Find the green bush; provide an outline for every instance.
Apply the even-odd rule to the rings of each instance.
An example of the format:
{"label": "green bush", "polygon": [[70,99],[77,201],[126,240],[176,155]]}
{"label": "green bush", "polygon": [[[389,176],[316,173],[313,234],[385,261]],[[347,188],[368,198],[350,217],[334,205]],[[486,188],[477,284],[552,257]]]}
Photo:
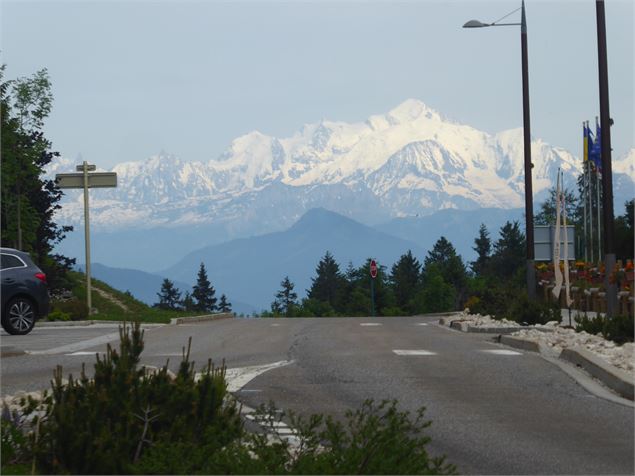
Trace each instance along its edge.
{"label": "green bush", "polygon": [[[189,363],[189,348],[183,359],[175,379],[169,378],[167,366],[148,376],[138,362],[143,347],[142,332],[137,322],[131,330],[124,325],[120,330],[120,349],[118,353],[109,346],[105,355],[97,358],[93,379],[88,379],[83,370],[79,379],[69,378],[68,384],[63,385],[61,366],[55,371],[51,394],[44,398],[44,416],[33,413],[35,425],[39,425],[38,441],[33,440],[33,453],[39,472],[47,474],[127,474],[135,471],[135,467],[149,447],[168,447],[179,444],[196,447],[205,447],[212,452],[223,447],[239,435],[242,427],[236,405],[224,403],[226,388],[223,368],[214,368],[209,361],[200,379],[195,381],[193,363]],[[26,414],[34,412],[36,405],[33,401],[26,409]]]}
{"label": "green bush", "polygon": [[[456,474],[456,468],[447,462],[444,456],[431,458],[425,448],[431,439],[423,433],[432,423],[424,419],[425,408],[420,408],[415,418],[411,419],[409,413],[398,410],[396,401],[382,401],[379,405],[368,399],[359,410],[346,412],[345,424],[332,418],[315,415],[305,418],[289,414],[290,426],[294,428],[301,443],[295,452],[289,451],[289,444],[282,439],[277,445],[268,445],[263,435],[254,435],[250,445],[258,464],[247,469],[259,474],[267,473],[272,474]],[[271,427],[275,426],[275,409],[271,407],[265,410],[260,409],[261,414],[268,416]],[[290,459],[286,454],[293,454]]]}
{"label": "green bush", "polygon": [[58,312],[70,315],[70,320],[74,321],[87,319],[88,315],[86,303],[84,300],[75,299],[71,299],[71,300],[59,302],[55,302],[52,307],[52,313]]}
{"label": "green bush", "polygon": [[71,318],[70,314],[64,312],[58,309],[56,309],[49,313],[48,318],[49,321],[69,321],[72,319]]}
{"label": "green bush", "polygon": [[528,298],[527,294],[524,292],[517,295],[516,299],[512,300],[505,314],[505,318],[519,323],[528,325],[545,324],[550,321],[555,321],[560,322],[561,318],[561,312],[557,304],[553,303],[549,303],[536,299],[532,300]]}
{"label": "green bush", "polygon": [[610,318],[606,316],[601,316],[591,319],[586,316],[578,319],[578,324],[575,331],[584,331],[594,335],[600,334],[605,338],[621,345],[627,342],[634,342],[635,319],[633,315],[617,315]]}

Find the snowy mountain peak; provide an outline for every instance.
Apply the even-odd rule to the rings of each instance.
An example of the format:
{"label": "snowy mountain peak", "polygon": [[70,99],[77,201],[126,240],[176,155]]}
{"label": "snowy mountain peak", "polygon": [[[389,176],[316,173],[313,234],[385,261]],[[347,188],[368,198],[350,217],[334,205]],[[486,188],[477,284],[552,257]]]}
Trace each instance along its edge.
{"label": "snowy mountain peak", "polygon": [[[369,223],[398,216],[425,215],[444,208],[471,209],[482,207],[515,208],[524,204],[524,158],[522,129],[513,129],[492,135],[469,126],[450,122],[420,100],[408,99],[385,114],[371,116],[366,122],[352,123],[325,121],[306,125],[290,137],[277,138],[255,131],[237,137],[220,157],[202,162],[186,162],[164,152],[140,162],[121,163],[114,168],[118,175],[118,188],[95,191],[93,223],[107,227],[176,225],[210,223],[225,227],[229,237],[271,231],[289,226],[308,209],[320,207]],[[573,184],[582,167],[581,161],[568,152],[535,138],[532,142],[534,199],[537,204],[553,185],[558,168],[563,169],[568,184]],[[81,223],[82,205],[80,193],[69,190],[61,212],[62,219],[71,223]],[[624,174],[619,186],[632,187],[635,171],[633,149],[627,158],[614,161],[614,172]],[[75,164],[67,159],[59,159],[49,166],[50,174],[71,171]]]}
{"label": "snowy mountain peak", "polygon": [[387,117],[393,120],[391,122],[398,124],[411,122],[423,117],[433,120],[440,120],[441,118],[438,112],[428,107],[426,104],[419,100],[415,99],[407,99],[387,114]]}

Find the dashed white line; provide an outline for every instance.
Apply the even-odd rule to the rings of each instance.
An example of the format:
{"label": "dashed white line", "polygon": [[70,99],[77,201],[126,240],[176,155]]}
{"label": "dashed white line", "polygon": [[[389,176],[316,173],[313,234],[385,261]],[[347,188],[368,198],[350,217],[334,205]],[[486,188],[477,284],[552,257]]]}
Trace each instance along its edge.
{"label": "dashed white line", "polygon": [[360,323],[360,326],[382,326],[382,324],[380,323],[369,322],[365,323]]}
{"label": "dashed white line", "polygon": [[414,325],[421,326],[428,326],[428,323],[418,323]]}
{"label": "dashed white line", "polygon": [[394,353],[398,355],[405,356],[425,356],[438,355],[436,354],[438,353],[425,350],[401,350],[397,349],[399,350],[393,350]]}
{"label": "dashed white line", "polygon": [[523,353],[514,351],[501,349],[498,349],[494,350],[481,350],[481,352],[489,353],[497,355],[523,355],[521,354]]}

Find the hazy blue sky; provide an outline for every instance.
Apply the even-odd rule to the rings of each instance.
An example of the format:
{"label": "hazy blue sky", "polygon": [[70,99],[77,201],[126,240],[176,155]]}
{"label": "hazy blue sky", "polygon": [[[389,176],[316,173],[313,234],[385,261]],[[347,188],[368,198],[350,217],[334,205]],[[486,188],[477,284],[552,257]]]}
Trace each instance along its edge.
{"label": "hazy blue sky", "polygon": [[[314,2],[56,2],[2,1],[2,62],[7,63],[7,78],[28,75],[43,67],[49,68],[55,99],[53,112],[47,123],[47,134],[61,154],[74,159],[78,154],[104,168],[123,161],[140,160],[164,150],[187,160],[207,160],[223,153],[233,138],[253,130],[277,136],[288,136],[307,123],[321,120],[363,121],[371,114],[384,113],[409,97],[420,99],[449,118],[492,133],[522,126],[520,38],[519,26],[469,30],[460,28],[467,19],[493,21],[520,6],[520,1]],[[551,1],[527,0],[532,135],[580,154],[582,120],[593,120],[599,111],[595,7],[595,0]],[[608,60],[614,154],[620,156],[633,146],[634,72],[633,1],[607,0]],[[506,21],[520,21],[519,12]]]}

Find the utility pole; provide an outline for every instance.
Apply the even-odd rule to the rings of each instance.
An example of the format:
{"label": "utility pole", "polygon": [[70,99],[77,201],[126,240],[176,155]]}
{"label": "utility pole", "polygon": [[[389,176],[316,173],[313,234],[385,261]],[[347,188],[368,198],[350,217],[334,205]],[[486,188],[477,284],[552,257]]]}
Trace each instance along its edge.
{"label": "utility pole", "polygon": [[604,0],[596,0],[596,12],[598,48],[599,86],[600,114],[601,138],[602,188],[604,241],[605,287],[607,291],[607,316],[613,316],[617,310],[617,289],[615,283],[611,283],[610,276],[615,267],[616,259],[614,243],[614,219],[611,148],[610,130],[611,122],[609,108],[608,74],[605,11]]}

